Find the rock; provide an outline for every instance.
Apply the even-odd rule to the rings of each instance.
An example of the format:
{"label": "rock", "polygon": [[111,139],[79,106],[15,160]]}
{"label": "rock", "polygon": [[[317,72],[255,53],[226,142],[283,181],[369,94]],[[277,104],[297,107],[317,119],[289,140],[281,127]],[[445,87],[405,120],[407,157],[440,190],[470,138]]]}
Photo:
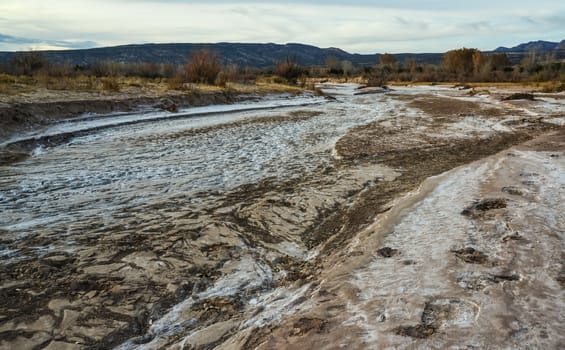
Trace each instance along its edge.
{"label": "rock", "polygon": [[176,103],[171,99],[167,98],[163,98],[155,107],[157,108],[174,113],[174,112],[178,112],[178,107]]}

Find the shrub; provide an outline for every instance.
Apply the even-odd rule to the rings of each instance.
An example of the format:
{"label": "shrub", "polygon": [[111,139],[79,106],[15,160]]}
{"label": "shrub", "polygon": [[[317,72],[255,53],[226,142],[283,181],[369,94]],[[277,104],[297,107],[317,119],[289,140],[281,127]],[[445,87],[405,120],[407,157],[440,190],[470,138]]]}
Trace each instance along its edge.
{"label": "shrub", "polygon": [[275,69],[275,74],[280,77],[285,79],[292,84],[296,84],[298,77],[302,75],[303,71],[301,67],[293,60],[288,58],[283,62],[277,62]]}
{"label": "shrub", "polygon": [[480,67],[484,60],[482,53],[478,49],[460,48],[462,49],[450,50],[444,54],[443,65],[446,71],[452,75],[455,78],[463,81],[469,78],[475,73],[479,71]]}
{"label": "shrub", "polygon": [[379,86],[377,87],[383,86],[388,82],[389,76],[390,74],[384,69],[379,68],[375,68],[370,70],[366,70],[365,75],[364,73],[364,78],[366,81],[368,86]]}
{"label": "shrub", "polygon": [[544,88],[542,91],[542,92],[547,93],[555,93],[564,92],[565,90],[565,83],[561,83],[557,84],[553,84]]}
{"label": "shrub", "polygon": [[47,59],[42,53],[30,51],[31,52],[19,52],[11,59],[10,64],[13,70],[12,74],[19,75],[31,75],[36,73],[48,65]]}
{"label": "shrub", "polygon": [[190,58],[184,67],[185,78],[187,82],[214,84],[218,75],[222,69],[217,54],[207,49],[203,49],[195,52]]}

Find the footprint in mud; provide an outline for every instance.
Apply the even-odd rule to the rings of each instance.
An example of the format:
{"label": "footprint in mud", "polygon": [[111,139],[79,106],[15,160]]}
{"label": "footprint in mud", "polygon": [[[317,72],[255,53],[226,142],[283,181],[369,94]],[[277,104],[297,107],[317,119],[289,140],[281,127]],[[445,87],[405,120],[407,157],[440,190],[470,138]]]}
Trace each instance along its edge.
{"label": "footprint in mud", "polygon": [[523,189],[520,188],[516,186],[507,186],[501,188],[501,192],[506,193],[512,195],[522,196],[525,194]]}
{"label": "footprint in mud", "polygon": [[421,317],[421,323],[417,325],[405,326],[400,326],[393,331],[398,335],[422,339],[427,338],[438,332],[443,327],[449,327],[454,326],[464,328],[473,326],[479,312],[479,308],[476,304],[456,298],[437,298],[426,303]]}
{"label": "footprint in mud", "polygon": [[503,198],[484,198],[486,199],[478,200],[474,201],[471,205],[464,209],[460,214],[471,217],[476,217],[481,215],[488,211],[498,209],[502,209],[507,207],[507,200]]}
{"label": "footprint in mud", "polygon": [[483,264],[488,261],[488,257],[486,254],[471,247],[467,247],[462,249],[452,251],[456,257],[462,260],[467,263],[476,264]]}
{"label": "footprint in mud", "polygon": [[520,173],[519,176],[522,177],[531,177],[529,178],[533,177],[536,178],[534,177],[539,177],[540,175],[536,173],[532,173],[524,172],[525,173]]}
{"label": "footprint in mud", "polygon": [[457,273],[456,277],[456,281],[459,286],[467,290],[479,291],[483,290],[490,285],[492,285],[504,282],[519,281],[520,279],[520,275],[516,273],[511,272],[507,273],[498,273],[492,274],[488,273],[486,274],[478,272],[465,271]]}
{"label": "footprint in mud", "polygon": [[419,324],[414,326],[403,326],[397,327],[394,331],[394,333],[401,336],[422,339],[428,338],[437,332],[437,328],[427,325]]}
{"label": "footprint in mud", "polygon": [[400,251],[397,249],[392,248],[388,247],[384,247],[382,248],[377,250],[377,254],[382,257],[386,258],[390,258],[397,255],[400,255]]}
{"label": "footprint in mud", "polygon": [[520,173],[520,177],[524,178],[524,181],[523,179],[522,184],[528,187],[534,187],[534,188],[538,185],[538,181],[537,180],[540,176],[539,174],[535,173]]}
{"label": "footprint in mud", "polygon": [[513,233],[503,236],[501,240],[504,243],[506,243],[510,241],[523,241],[524,239],[524,237],[517,232],[513,232]]}
{"label": "footprint in mud", "polygon": [[522,184],[528,187],[535,188],[537,185],[538,184],[534,181],[530,180],[524,180],[523,182],[522,180]]}

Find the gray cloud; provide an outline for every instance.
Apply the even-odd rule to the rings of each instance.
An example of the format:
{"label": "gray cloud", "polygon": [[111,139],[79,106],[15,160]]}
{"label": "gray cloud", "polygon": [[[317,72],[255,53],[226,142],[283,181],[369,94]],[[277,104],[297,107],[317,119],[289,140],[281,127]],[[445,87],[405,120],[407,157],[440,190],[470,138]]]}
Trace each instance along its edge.
{"label": "gray cloud", "polygon": [[524,16],[520,19],[524,22],[525,22],[530,25],[538,25],[538,22],[533,18],[528,16]]}
{"label": "gray cloud", "polygon": [[480,21],[476,22],[464,23],[461,27],[468,30],[479,31],[492,30],[493,28],[492,24],[490,22],[486,21]]}
{"label": "gray cloud", "polygon": [[546,23],[555,26],[559,28],[565,32],[565,14],[560,14],[562,15],[553,15],[545,17],[544,16],[541,20]]}
{"label": "gray cloud", "polygon": [[77,49],[90,48],[98,46],[97,42],[91,41],[76,41],[54,40],[45,40],[30,38],[18,37],[2,34],[0,32],[0,44],[4,43],[5,44],[30,45],[38,45],[58,47],[70,49]]}
{"label": "gray cloud", "polygon": [[40,0],[18,0],[18,6],[9,6],[0,2],[0,13],[6,20],[0,20],[0,50],[13,50],[44,46],[68,48],[76,48],[150,42],[299,42],[324,47],[334,46],[353,52],[369,53],[384,50],[389,52],[410,51],[418,52],[447,50],[464,45],[485,49],[539,39],[555,41],[565,39],[565,3],[552,0],[538,0],[534,3],[523,0],[475,0],[471,3],[442,0],[350,0],[291,0],[283,2],[271,0],[81,0],[81,6],[74,6],[74,0],[58,0],[56,6]]}

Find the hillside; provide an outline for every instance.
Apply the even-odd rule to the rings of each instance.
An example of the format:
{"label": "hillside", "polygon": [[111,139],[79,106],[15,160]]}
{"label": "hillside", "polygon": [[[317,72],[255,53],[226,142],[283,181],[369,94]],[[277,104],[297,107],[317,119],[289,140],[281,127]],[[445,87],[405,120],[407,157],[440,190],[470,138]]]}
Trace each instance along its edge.
{"label": "hillside", "polygon": [[[271,68],[278,62],[291,58],[302,65],[310,66],[323,65],[327,57],[334,57],[341,61],[350,61],[356,66],[372,66],[378,62],[380,54],[353,54],[337,48],[320,48],[315,46],[295,43],[284,44],[264,43],[170,43],[166,44],[137,44],[87,49],[42,51],[50,62],[59,63],[69,63],[73,65],[86,66],[97,62],[109,60],[127,63],[134,63],[145,62],[183,64],[194,51],[208,49],[217,52],[224,65],[234,64],[242,67]],[[565,57],[565,40],[560,42],[534,41],[518,45],[510,48],[500,47],[491,52],[508,54],[512,62],[518,63],[524,54],[532,50],[539,52],[555,52],[559,58]],[[419,63],[434,64],[440,63],[443,58],[443,53],[401,53],[395,55],[397,61],[414,60]],[[9,61],[17,52],[0,52],[0,63]]]}
{"label": "hillside", "polygon": [[[190,43],[172,43],[168,44],[143,44],[76,50],[43,51],[49,61],[59,63],[67,62],[76,65],[88,65],[99,61],[110,60],[121,62],[147,62],[180,64],[185,62],[192,52],[206,48],[217,52],[223,64],[236,64],[243,67],[269,68],[289,57],[295,60],[300,64],[310,66],[323,64],[327,57],[333,56],[342,61],[347,60],[358,66],[370,66],[378,62],[379,54],[352,54],[337,48],[320,48],[309,45],[291,43],[282,45],[271,43],[264,44],[232,43],[198,44]],[[396,54],[398,60],[411,59],[426,63],[437,63],[441,61],[443,54]],[[0,52],[0,62],[7,62],[15,53],[13,52]]]}

